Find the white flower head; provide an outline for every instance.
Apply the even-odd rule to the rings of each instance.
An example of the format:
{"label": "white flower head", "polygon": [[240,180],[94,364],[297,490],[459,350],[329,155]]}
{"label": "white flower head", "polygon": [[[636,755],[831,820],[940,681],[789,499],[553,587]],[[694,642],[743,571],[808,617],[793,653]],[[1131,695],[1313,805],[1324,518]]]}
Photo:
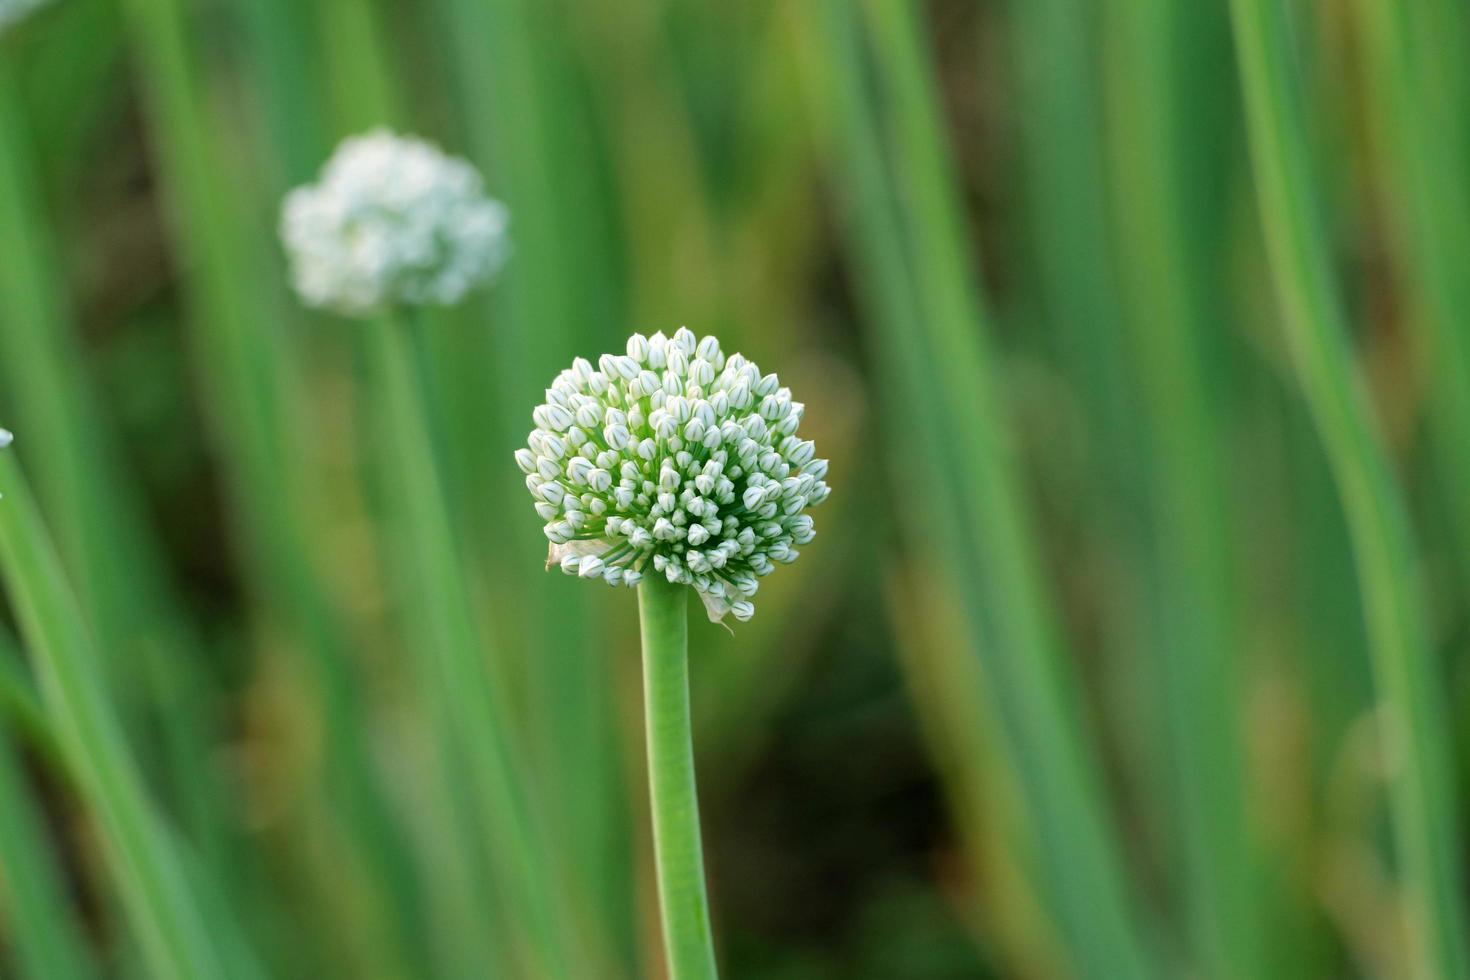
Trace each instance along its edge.
{"label": "white flower head", "polygon": [[532,416],[536,427],[516,457],[551,545],[548,563],[570,574],[631,587],[652,573],[694,587],[713,620],[751,618],[759,578],[798,557],[798,548],[814,538],[813,518],[804,511],[828,498],[827,464],[797,432],[805,408],[778,381],[738,353],[726,357],[715,337],[699,338],[683,327],[671,337],[633,335],[623,355],[603,354],[596,366],[579,357],[556,378]]}
{"label": "white flower head", "polygon": [[7,28],[21,20],[37,9],[45,4],[48,0],[0,0],[0,33],[4,32]]}
{"label": "white flower head", "polygon": [[509,253],[508,213],[503,204],[485,195],[480,175],[468,161],[448,156],[433,145],[381,129],[345,140],[323,169],[319,183],[292,190],[284,202],[280,230],[291,262],[293,283],[305,304],[352,316],[370,315],[395,305],[453,305],[502,267]]}

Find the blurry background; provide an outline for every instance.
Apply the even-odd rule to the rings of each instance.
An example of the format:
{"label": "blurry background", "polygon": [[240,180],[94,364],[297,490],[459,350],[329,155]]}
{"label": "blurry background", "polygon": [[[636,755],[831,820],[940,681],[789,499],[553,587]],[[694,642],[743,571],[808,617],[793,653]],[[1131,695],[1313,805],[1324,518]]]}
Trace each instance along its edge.
{"label": "blurry background", "polygon": [[[1360,574],[1407,599],[1421,619],[1426,686],[1453,706],[1427,733],[1462,782],[1470,743],[1470,562],[1463,289],[1469,33],[1401,23],[1387,2],[1254,2],[1280,10],[1330,283],[1350,330],[1352,384],[1372,406],[1413,550],[1355,559],[1336,484],[1289,352],[1263,238],[1229,11],[1224,0],[746,0],[56,0],[0,36],[0,406],[96,643],[95,670],[164,833],[176,846],[232,977],[528,976],[520,917],[495,880],[502,841],[464,805],[464,774],[482,747],[455,742],[405,620],[381,499],[386,471],[357,324],[305,313],[289,294],[275,226],[283,193],[312,178],[339,138],[382,124],[474,160],[513,213],[514,259],[492,290],[433,319],[433,366],[458,535],[482,632],[485,682],[506,692],[519,792],[536,822],[578,980],[662,975],[644,776],[634,597],[543,571],[545,543],[513,460],[545,385],[573,358],[620,349],[631,330],[712,332],[793,387],[836,490],[801,561],[765,581],[755,621],[728,634],[691,610],[697,756],[715,929],[725,973],[736,978],[1407,977],[1405,923],[1430,913],[1404,897],[1384,789],[1397,770],[1380,734]],[[13,620],[0,634],[0,977],[157,976],[123,907],[87,795],[78,790]],[[1433,858],[1458,876],[1453,846]]]}

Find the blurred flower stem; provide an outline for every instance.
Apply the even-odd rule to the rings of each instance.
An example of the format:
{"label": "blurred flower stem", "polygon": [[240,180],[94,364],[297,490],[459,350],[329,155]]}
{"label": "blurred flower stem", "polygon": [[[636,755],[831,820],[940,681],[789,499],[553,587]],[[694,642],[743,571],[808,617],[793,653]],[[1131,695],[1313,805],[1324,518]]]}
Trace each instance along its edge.
{"label": "blurred flower stem", "polygon": [[645,709],[650,793],[662,926],[670,980],[698,980],[717,977],[704,875],[692,741],[688,673],[687,587],[669,583],[663,575],[651,574],[638,587],[644,673]]}
{"label": "blurred flower stem", "polygon": [[402,610],[409,638],[429,661],[434,695],[447,712],[467,780],[502,895],[522,919],[509,938],[526,944],[527,977],[573,977],[575,957],[570,937],[560,927],[553,880],[546,866],[547,852],[529,812],[530,804],[510,746],[508,706],[486,676],[483,641],[478,630],[446,497],[445,482],[434,443],[430,403],[413,335],[420,327],[416,317],[399,310],[367,322],[367,349],[379,413],[377,422],[391,465],[381,467],[387,480],[391,557],[405,599]]}

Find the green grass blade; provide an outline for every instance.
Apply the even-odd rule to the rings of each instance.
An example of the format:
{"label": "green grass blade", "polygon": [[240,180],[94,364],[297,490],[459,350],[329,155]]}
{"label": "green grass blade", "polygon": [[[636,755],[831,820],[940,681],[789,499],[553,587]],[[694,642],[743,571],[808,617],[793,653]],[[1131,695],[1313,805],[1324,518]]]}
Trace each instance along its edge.
{"label": "green grass blade", "polygon": [[1011,5],[1013,66],[1017,77],[1023,172],[1015,176],[1024,189],[1039,293],[1038,316],[1048,328],[1064,373],[1075,387],[1089,419],[1089,442],[1096,443],[1096,470],[1088,475],[1109,489],[1085,503],[1097,511],[1095,522],[1112,547],[1128,547],[1128,535],[1135,531],[1142,490],[1137,475],[1139,449],[1132,424],[1137,412],[1125,345],[1118,342],[1123,329],[1121,302],[1109,237],[1107,188],[1104,176],[1104,130],[1098,86],[1096,3],[1092,0],[1016,0]]}
{"label": "green grass blade", "polygon": [[1016,0],[1009,5],[1012,73],[1017,85],[1017,120],[1021,137],[1015,180],[1024,190],[1027,244],[1023,269],[1034,269],[1036,298],[1025,294],[1007,318],[1026,327],[1017,332],[1018,357],[1034,351],[1067,382],[1069,399],[1058,413],[1079,428],[1081,471],[1067,503],[1084,511],[1066,546],[1079,567],[1115,568],[1098,599],[1096,637],[1079,638],[1077,656],[1099,662],[1109,734],[1121,744],[1129,782],[1155,854],[1167,853],[1176,829],[1169,823],[1167,718],[1154,689],[1136,684],[1139,673],[1157,669],[1156,651],[1139,639],[1148,614],[1142,607],[1149,556],[1145,519],[1148,487],[1138,420],[1144,415],[1126,334],[1119,266],[1123,256],[1116,247],[1104,154],[1111,131],[1105,116],[1099,3],[1094,0]]}
{"label": "green grass blade", "polygon": [[440,460],[436,454],[436,423],[430,414],[417,346],[425,341],[411,332],[424,329],[423,322],[384,317],[368,325],[368,356],[382,442],[391,454],[389,464],[380,468],[387,481],[389,540],[410,641],[429,663],[459,751],[455,758],[470,770],[457,774],[470,785],[496,874],[516,923],[511,939],[523,945],[525,975],[565,978],[573,976],[578,954],[575,937],[565,932],[556,881],[548,862],[550,851],[511,743],[507,692],[490,684],[484,655],[490,648],[478,629],[449,510]]}
{"label": "green grass blade", "polygon": [[1366,613],[1385,736],[1396,762],[1390,788],[1391,813],[1405,890],[1403,908],[1413,975],[1450,980],[1467,976],[1461,846],[1457,832],[1448,721],[1422,603],[1421,578],[1405,508],[1351,356],[1346,317],[1332,275],[1331,259],[1315,193],[1302,95],[1296,74],[1287,9],[1279,0],[1231,0],[1261,218],[1286,331],[1301,384],[1327,450],[1352,535]]}
{"label": "green grass blade", "polygon": [[[939,122],[930,68],[912,8],[902,1],[849,4],[835,0],[824,5],[833,69],[856,250],[887,375],[882,382],[891,425],[890,444],[902,451],[901,514],[947,562],[947,572],[963,590],[972,651],[985,657],[994,692],[986,707],[1001,716],[1008,758],[1036,835],[1029,856],[1076,971],[1094,977],[1143,977],[1151,974],[1097,775],[1081,740],[1067,665],[1043,588],[1015,471],[1004,442],[990,356],[983,346],[985,326]],[[862,37],[873,43],[873,80],[865,77]],[[859,15],[871,30],[859,32]],[[875,104],[888,111],[875,119]]]}
{"label": "green grass blade", "polygon": [[605,228],[617,203],[603,171],[609,166],[580,72],[579,20],[528,0],[441,0],[441,18],[453,70],[453,94],[469,154],[484,170],[490,191],[509,205],[514,257],[489,297],[471,307],[456,333],[436,337],[442,379],[462,394],[445,432],[473,507],[461,519],[478,524],[491,557],[488,578],[517,599],[497,625],[504,650],[513,637],[538,655],[492,666],[498,678],[518,677],[526,706],[518,744],[543,767],[538,787],[559,842],[557,873],[568,881],[591,956],[604,972],[634,973],[633,861],[624,843],[630,831],[625,787],[619,780],[617,721],[614,700],[616,661],[599,642],[595,596],[542,570],[546,541],[528,511],[524,487],[503,462],[524,443],[529,408],[574,353],[591,357],[619,347],[626,337],[627,310],[617,285],[626,259]]}
{"label": "green grass blade", "polygon": [[12,451],[0,455],[0,572],[36,664],[47,709],[55,723],[62,748],[105,837],[110,865],[121,889],[125,906],[155,975],[166,980],[206,980],[240,974],[227,972],[215,933],[220,924],[207,922],[188,884],[182,859],[148,799],[117,720],[100,684],[98,659],[80,611]]}
{"label": "green grass blade", "polygon": [[104,624],[111,625],[125,617],[105,579],[108,563],[96,550],[105,536],[84,522],[98,512],[85,498],[94,492],[88,456],[95,447],[78,441],[83,400],[77,376],[65,368],[82,364],[79,352],[67,349],[56,325],[62,321],[54,250],[41,232],[43,226],[41,186],[31,160],[30,129],[21,97],[19,63],[8,53],[0,62],[0,209],[7,217],[0,229],[0,339],[9,398],[14,399],[10,424],[21,427],[52,450],[36,478],[44,498],[53,501],[58,540],[79,580],[79,592]]}
{"label": "green grass blade", "polygon": [[275,171],[267,184],[278,196],[315,176],[328,149],[325,98],[318,75],[312,6],[285,0],[261,0],[257,2],[236,2],[228,5],[243,25],[243,72],[258,95],[263,143],[272,152],[262,155]]}
{"label": "green grass blade", "polygon": [[332,117],[339,131],[336,136],[346,137],[375,126],[402,124],[398,108],[403,87],[390,69],[391,61],[385,41],[375,0],[327,0],[316,7],[324,40],[319,49],[319,56],[330,79]]}
{"label": "green grass blade", "polygon": [[1470,330],[1465,326],[1464,311],[1470,308],[1470,278],[1464,274],[1464,257],[1470,254],[1470,189],[1464,177],[1470,170],[1470,123],[1464,110],[1470,90],[1470,19],[1461,3],[1445,0],[1409,4],[1382,0],[1358,0],[1353,5],[1368,58],[1370,100],[1375,111],[1379,153],[1385,158],[1393,192],[1388,203],[1397,209],[1406,245],[1402,273],[1408,281],[1417,325],[1426,335],[1421,349],[1431,390],[1432,428],[1445,479],[1447,505],[1453,521],[1462,574],[1470,575],[1470,508],[1464,490],[1470,483]]}
{"label": "green grass blade", "polygon": [[[968,647],[960,604],[946,581],[923,563],[894,572],[888,592],[898,654],[904,658],[908,683],[932,757],[943,778],[957,833],[963,837],[987,944],[996,945],[998,976],[1065,976],[1068,957],[1056,940],[1035,888],[1036,876],[1022,866],[1026,856],[1014,844],[1025,816],[1016,781],[1000,748],[1007,742],[994,715],[975,694],[984,688],[983,664]],[[986,904],[987,896],[1005,894],[1006,902]]]}
{"label": "green grass blade", "polygon": [[1213,63],[1186,30],[1185,18],[1208,17],[1206,6],[1185,10],[1157,0],[1126,0],[1112,6],[1111,120],[1124,274],[1131,301],[1130,334],[1146,408],[1137,419],[1149,449],[1145,462],[1150,479],[1157,658],[1167,710],[1172,793],[1182,855],[1170,855],[1189,924],[1190,956],[1205,975],[1246,979],[1266,976],[1262,927],[1266,919],[1259,858],[1247,819],[1243,663],[1230,568],[1232,550],[1218,370],[1212,370],[1226,306],[1208,273],[1213,267],[1197,222],[1201,178],[1188,153],[1209,139],[1184,101],[1194,90],[1194,75]]}
{"label": "green grass blade", "polygon": [[65,784],[71,786],[71,777],[13,638],[0,629],[0,798],[7,802],[0,810],[0,909],[7,910],[23,976],[35,980],[79,980],[100,975],[89,951],[90,946],[75,912],[66,901],[68,888],[46,829],[45,817],[28,784],[20,763],[22,746],[33,752],[39,762]]}
{"label": "green grass blade", "polygon": [[7,630],[0,629],[0,720],[60,779],[70,782],[72,777],[24,662],[18,646]]}
{"label": "green grass blade", "polygon": [[129,728],[155,716],[170,719],[160,730],[168,773],[168,803],[181,815],[184,828],[225,876],[236,877],[228,870],[235,836],[219,786],[200,750],[211,740],[197,707],[206,701],[203,676],[187,653],[193,642],[132,478],[119,464],[110,431],[85,372],[85,359],[63,291],[58,254],[33,158],[33,128],[20,98],[20,74],[12,61],[0,62],[0,211],[8,216],[0,226],[0,373],[13,400],[13,423],[49,449],[35,461],[40,503],[63,531],[59,536],[69,574],[82,583],[78,595],[107,655],[102,669]]}
{"label": "green grass blade", "polygon": [[[355,855],[371,876],[384,927],[370,938],[397,943],[397,956],[420,961],[424,931],[418,874],[373,772],[371,756],[361,736],[364,716],[354,690],[348,655],[352,647],[313,559],[315,518],[321,511],[304,466],[296,465],[311,428],[302,409],[305,398],[281,325],[286,319],[278,289],[260,289],[256,283],[275,281],[263,256],[267,244],[255,239],[219,149],[214,119],[200,94],[205,91],[180,0],[132,0],[125,6],[136,54],[147,85],[154,140],[169,196],[179,253],[187,255],[193,336],[234,501],[242,515],[254,581],[269,606],[292,629],[313,674],[331,765],[328,778],[334,805]],[[260,204],[274,214],[279,202]]]}
{"label": "green grass blade", "polygon": [[89,955],[89,944],[66,897],[67,889],[46,832],[44,818],[30,792],[7,732],[0,726],[0,809],[0,909],[6,910],[23,977],[32,980],[83,980],[100,975]]}

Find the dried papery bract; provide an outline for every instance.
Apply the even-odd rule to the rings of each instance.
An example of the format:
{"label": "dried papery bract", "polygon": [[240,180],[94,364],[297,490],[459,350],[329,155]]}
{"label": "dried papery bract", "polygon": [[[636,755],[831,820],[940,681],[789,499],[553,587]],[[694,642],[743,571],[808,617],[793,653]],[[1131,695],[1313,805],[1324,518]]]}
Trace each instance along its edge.
{"label": "dried papery bract", "polygon": [[631,587],[650,573],[696,589],[713,620],[750,618],[759,577],[794,559],[815,533],[809,509],[828,497],[827,464],[797,432],[805,410],[773,373],[766,374],[740,354],[725,355],[716,339],[680,328],[672,337],[632,335],[623,355],[603,354],[596,367],[581,357],[555,379],[533,416],[536,427],[516,457],[551,545],[549,559],[566,573]]}
{"label": "dried papery bract", "polygon": [[319,183],[295,189],[284,202],[280,231],[290,258],[293,284],[305,304],[349,316],[372,316],[399,306],[449,306],[458,303],[470,290],[491,278],[503,265],[509,253],[508,213],[504,206],[485,194],[480,174],[468,162],[445,154],[429,143],[377,130],[345,140],[323,169]]}

